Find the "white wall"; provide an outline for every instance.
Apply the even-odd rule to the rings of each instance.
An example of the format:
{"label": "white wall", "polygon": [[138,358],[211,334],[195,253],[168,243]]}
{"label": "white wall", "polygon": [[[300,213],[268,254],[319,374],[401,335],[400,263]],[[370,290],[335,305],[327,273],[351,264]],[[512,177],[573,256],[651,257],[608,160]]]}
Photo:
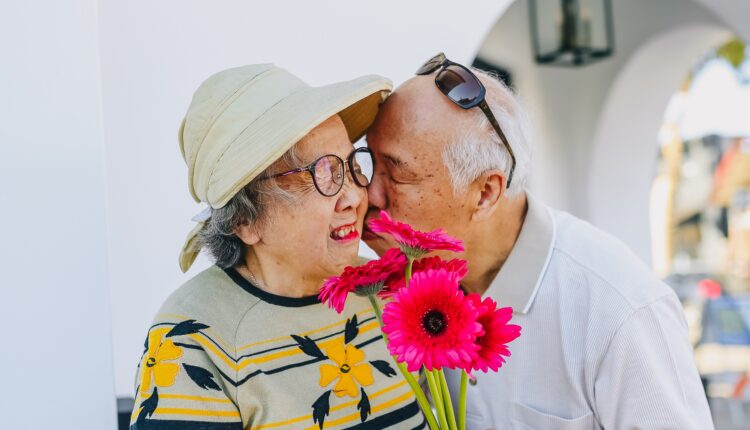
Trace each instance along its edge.
{"label": "white wall", "polygon": [[0,427],[7,429],[114,429],[116,416],[112,372],[111,327],[106,270],[106,237],[103,142],[100,103],[97,4],[95,0],[39,1],[9,0],[0,5],[0,183],[0,223],[3,227],[3,244],[0,248],[0,327],[4,330],[0,358]]}
{"label": "white wall", "polygon": [[112,292],[116,392],[120,396],[132,396],[134,371],[148,325],[164,298],[184,281],[207,265],[204,258],[186,275],[180,273],[177,263],[178,250],[191,226],[190,218],[201,209],[189,196],[186,183],[186,169],[179,153],[176,137],[178,126],[194,91],[204,78],[223,68],[257,62],[275,62],[316,85],[373,73],[390,76],[397,84],[410,76],[426,60],[442,49],[456,61],[470,61],[485,34],[510,0],[474,0],[469,8],[452,1],[381,1],[353,2],[349,0],[279,1],[272,2],[173,0],[152,1],[134,0],[126,2],[102,2],[100,14],[102,70],[107,170],[110,277]]}
{"label": "white wall", "polygon": [[[611,99],[610,95],[618,78],[634,59],[640,49],[662,35],[685,28],[699,26],[720,30],[728,27],[706,5],[687,0],[613,0],[615,36],[615,55],[604,61],[581,68],[562,68],[537,65],[534,61],[530,41],[526,0],[518,0],[512,4],[494,27],[480,49],[480,57],[510,69],[522,98],[530,105],[537,135],[535,159],[531,183],[533,191],[555,206],[569,211],[615,234],[629,245],[645,261],[650,262],[648,227],[648,185],[653,177],[658,128],[669,97],[662,97],[676,90],[684,77],[706,52],[694,49],[720,43],[715,32],[689,32],[684,35],[693,37],[661,48],[665,50],[648,57],[638,81],[632,81],[620,94],[625,98]],[[722,15],[742,15],[748,8],[722,0]],[[607,103],[618,105],[616,115],[602,128],[602,112],[609,112]],[[743,19],[733,18],[735,23],[750,22],[750,10]],[[638,146],[640,150],[624,158],[632,146]]]}
{"label": "white wall", "polygon": [[708,10],[709,10],[737,34],[746,41],[750,41],[750,1],[746,0],[694,0],[696,3],[701,4]]}

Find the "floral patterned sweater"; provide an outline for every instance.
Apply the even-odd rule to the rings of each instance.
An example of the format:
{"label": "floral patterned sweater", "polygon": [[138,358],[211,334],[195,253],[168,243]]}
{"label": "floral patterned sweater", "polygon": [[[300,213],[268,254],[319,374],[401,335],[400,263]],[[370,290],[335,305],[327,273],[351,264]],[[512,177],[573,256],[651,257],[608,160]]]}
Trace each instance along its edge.
{"label": "floral patterned sweater", "polygon": [[342,314],[337,314],[318,301],[317,297],[289,298],[274,295],[257,288],[232,269],[225,270],[212,266],[193,278],[173,293],[162,307],[148,333],[136,378],[135,406],[131,419],[131,430],[159,429],[201,430],[282,429],[376,429],[391,428],[408,429],[425,428],[425,422],[409,386],[401,376],[386,349],[378,323],[367,299],[351,295]]}

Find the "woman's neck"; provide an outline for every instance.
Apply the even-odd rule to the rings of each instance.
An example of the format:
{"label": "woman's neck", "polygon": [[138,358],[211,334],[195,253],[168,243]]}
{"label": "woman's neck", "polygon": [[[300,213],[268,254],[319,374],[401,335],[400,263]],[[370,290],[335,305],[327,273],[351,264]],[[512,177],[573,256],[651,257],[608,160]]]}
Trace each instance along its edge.
{"label": "woman's neck", "polygon": [[234,268],[246,279],[262,290],[278,296],[294,298],[299,298],[317,295],[325,279],[319,276],[311,277],[297,271],[293,265],[284,264],[272,258],[263,258],[249,251],[243,262]]}

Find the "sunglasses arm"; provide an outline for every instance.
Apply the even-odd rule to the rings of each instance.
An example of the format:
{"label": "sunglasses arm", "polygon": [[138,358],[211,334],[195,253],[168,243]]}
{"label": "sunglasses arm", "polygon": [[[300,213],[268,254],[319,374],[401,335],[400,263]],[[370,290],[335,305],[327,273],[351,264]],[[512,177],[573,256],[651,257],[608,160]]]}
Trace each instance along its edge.
{"label": "sunglasses arm", "polygon": [[482,111],[485,115],[500,138],[503,144],[511,157],[512,162],[510,171],[507,178],[506,189],[509,188],[512,181],[516,165],[516,159],[513,151],[507,140],[505,135],[496,118],[487,104],[486,100],[482,100],[479,106]]}

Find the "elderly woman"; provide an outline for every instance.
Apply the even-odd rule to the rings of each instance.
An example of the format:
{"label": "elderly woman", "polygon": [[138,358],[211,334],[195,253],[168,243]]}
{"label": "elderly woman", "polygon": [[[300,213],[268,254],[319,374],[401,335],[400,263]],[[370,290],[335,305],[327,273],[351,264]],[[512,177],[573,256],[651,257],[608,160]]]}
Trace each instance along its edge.
{"label": "elderly woman", "polygon": [[425,423],[413,396],[385,348],[377,321],[366,298],[351,297],[340,316],[318,301],[317,294],[325,278],[338,274],[356,259],[367,204],[368,166],[373,162],[368,149],[352,147],[373,120],[381,101],[392,87],[388,79],[372,76],[318,88],[310,87],[286,71],[270,65],[253,65],[223,71],[206,80],[195,93],[180,131],[181,150],[188,167],[188,181],[192,197],[209,205],[188,237],[179,261],[185,272],[203,246],[216,263],[181,286],[164,303],[148,333],[138,371],[131,429],[211,429],[421,428]]}

